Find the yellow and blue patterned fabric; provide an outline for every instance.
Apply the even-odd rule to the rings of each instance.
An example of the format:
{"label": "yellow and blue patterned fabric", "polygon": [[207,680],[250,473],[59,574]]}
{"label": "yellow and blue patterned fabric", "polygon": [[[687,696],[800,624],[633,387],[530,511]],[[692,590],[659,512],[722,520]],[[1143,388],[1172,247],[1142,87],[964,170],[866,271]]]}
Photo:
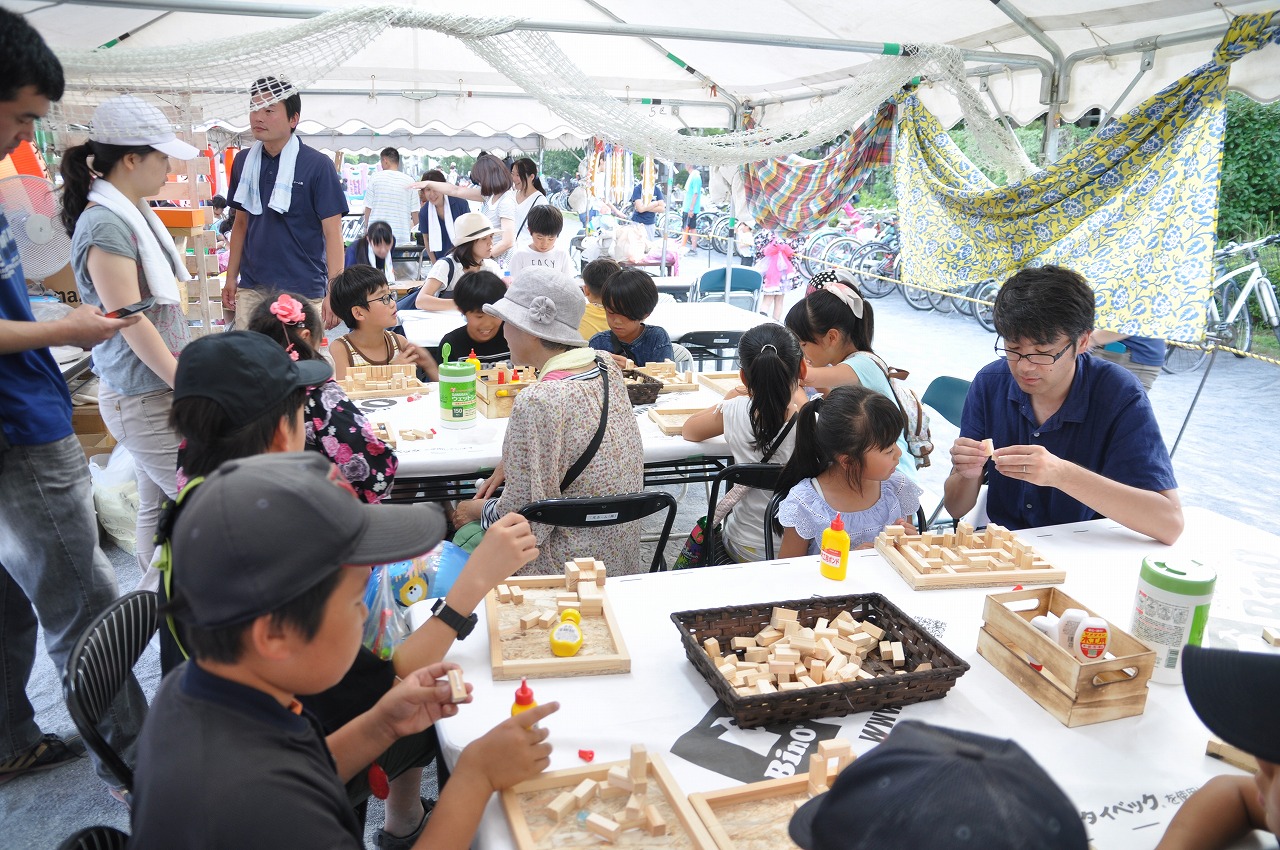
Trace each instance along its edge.
{"label": "yellow and blue patterned fabric", "polygon": [[914,94],[904,98],[900,109],[895,170],[901,229],[904,280],[952,292],[986,278],[1005,279],[1023,267],[1056,264],[1077,270],[1095,287],[1099,327],[1127,334],[1199,342],[1205,329],[1205,305],[1210,293],[1229,64],[1249,52],[1280,41],[1280,12],[1235,17],[1211,62],[1170,85],[1123,117],[1110,121],[1086,143],[1020,183],[998,188],[968,161]]}

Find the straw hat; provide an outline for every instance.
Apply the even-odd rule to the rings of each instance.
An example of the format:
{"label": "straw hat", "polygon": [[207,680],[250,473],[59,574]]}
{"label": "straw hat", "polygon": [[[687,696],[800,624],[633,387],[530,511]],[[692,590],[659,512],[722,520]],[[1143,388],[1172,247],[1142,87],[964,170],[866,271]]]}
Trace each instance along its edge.
{"label": "straw hat", "polygon": [[476,212],[468,212],[454,221],[454,244],[458,245],[474,241],[493,234],[497,232],[486,215]]}

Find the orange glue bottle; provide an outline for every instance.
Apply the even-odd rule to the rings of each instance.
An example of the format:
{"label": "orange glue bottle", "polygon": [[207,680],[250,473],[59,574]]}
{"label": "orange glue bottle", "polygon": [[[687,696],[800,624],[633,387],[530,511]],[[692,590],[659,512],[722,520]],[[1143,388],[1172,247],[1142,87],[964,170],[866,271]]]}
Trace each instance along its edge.
{"label": "orange glue bottle", "polygon": [[511,715],[514,716],[537,706],[532,689],[528,685],[526,679],[522,678],[521,684],[515,693],[515,698],[511,708]]}
{"label": "orange glue bottle", "polygon": [[825,530],[822,535],[820,557],[820,570],[822,575],[830,580],[842,581],[846,578],[847,564],[850,548],[850,538],[844,527],[841,515],[837,512],[829,528]]}
{"label": "orange glue bottle", "polygon": [[465,360],[466,363],[473,366],[478,373],[482,367],[481,361],[478,358],[473,347],[470,351],[469,355]]}

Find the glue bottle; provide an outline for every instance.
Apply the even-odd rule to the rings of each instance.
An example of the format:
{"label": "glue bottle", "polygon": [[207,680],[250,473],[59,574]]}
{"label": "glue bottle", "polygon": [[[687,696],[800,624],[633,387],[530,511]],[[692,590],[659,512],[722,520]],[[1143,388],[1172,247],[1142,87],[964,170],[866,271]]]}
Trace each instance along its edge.
{"label": "glue bottle", "polygon": [[329,345],[329,341],[327,337],[321,339],[319,352],[322,358],[329,364],[331,368],[334,366],[334,362]]}
{"label": "glue bottle", "polygon": [[558,657],[570,657],[577,654],[583,644],[583,635],[580,627],[581,617],[580,613],[577,609],[569,608],[560,614],[560,623],[550,632],[550,644],[553,654]]}
{"label": "glue bottle", "polygon": [[842,581],[846,578],[848,557],[850,548],[850,538],[844,527],[841,514],[837,512],[829,528],[823,531],[820,555],[820,572],[826,578],[837,581]]}
{"label": "glue bottle", "polygon": [[511,715],[514,716],[537,706],[532,689],[527,685],[527,679],[522,678],[521,684],[515,693],[515,698],[511,708]]}
{"label": "glue bottle", "polygon": [[474,367],[478,374],[482,367],[481,361],[478,358],[473,347],[470,351],[469,355],[464,362]]}

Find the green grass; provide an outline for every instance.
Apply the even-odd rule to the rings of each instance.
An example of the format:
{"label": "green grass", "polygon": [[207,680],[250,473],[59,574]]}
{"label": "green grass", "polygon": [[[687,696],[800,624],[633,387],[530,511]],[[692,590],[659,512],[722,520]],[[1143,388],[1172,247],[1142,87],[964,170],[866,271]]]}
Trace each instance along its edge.
{"label": "green grass", "polygon": [[1271,328],[1264,323],[1255,323],[1252,340],[1251,352],[1280,360],[1280,346]]}

